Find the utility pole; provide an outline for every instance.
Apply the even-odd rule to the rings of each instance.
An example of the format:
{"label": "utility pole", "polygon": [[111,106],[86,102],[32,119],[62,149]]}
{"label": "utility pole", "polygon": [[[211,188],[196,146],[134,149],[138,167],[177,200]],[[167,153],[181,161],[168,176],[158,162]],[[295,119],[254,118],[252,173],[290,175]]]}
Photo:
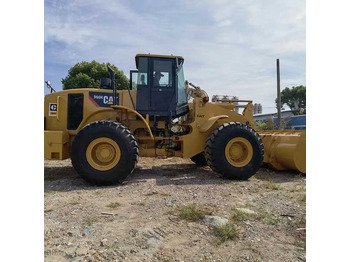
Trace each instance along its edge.
{"label": "utility pole", "polygon": [[281,117],[281,102],[280,85],[280,74],[279,63],[279,59],[276,59],[277,75],[277,113],[278,117],[277,128],[280,129]]}

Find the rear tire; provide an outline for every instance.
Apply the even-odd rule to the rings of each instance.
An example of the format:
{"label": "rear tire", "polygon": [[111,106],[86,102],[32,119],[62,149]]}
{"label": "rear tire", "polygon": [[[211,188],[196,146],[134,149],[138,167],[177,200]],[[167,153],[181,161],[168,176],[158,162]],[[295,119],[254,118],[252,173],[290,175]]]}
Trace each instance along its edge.
{"label": "rear tire", "polygon": [[137,141],[131,131],[126,127],[120,123],[106,120],[94,122],[83,128],[76,136],[72,144],[71,153],[71,158],[72,164],[76,171],[88,182],[97,185],[111,185],[121,183],[134,169],[138,161],[139,153],[139,149]]}
{"label": "rear tire", "polygon": [[196,165],[201,166],[206,166],[207,164],[205,157],[204,152],[202,152],[192,157],[191,158],[191,159]]}
{"label": "rear tire", "polygon": [[212,170],[223,175],[226,178],[234,180],[244,180],[248,179],[255,174],[262,164],[264,153],[262,141],[257,133],[250,127],[244,124],[231,122],[233,123],[225,123],[212,132],[212,134],[207,138],[205,149],[205,157],[208,164]]}

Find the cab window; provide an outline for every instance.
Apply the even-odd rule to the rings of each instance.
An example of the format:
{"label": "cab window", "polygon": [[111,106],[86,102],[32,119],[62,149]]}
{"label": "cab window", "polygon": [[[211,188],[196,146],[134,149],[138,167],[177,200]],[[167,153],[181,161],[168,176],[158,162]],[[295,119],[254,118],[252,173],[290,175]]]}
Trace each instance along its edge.
{"label": "cab window", "polygon": [[138,77],[137,84],[140,85],[146,85],[148,84],[147,73],[138,73]]}
{"label": "cab window", "polygon": [[172,68],[173,61],[169,60],[159,59],[154,59],[152,77],[153,75],[153,86],[168,87],[173,87],[173,66]]}
{"label": "cab window", "polygon": [[[137,85],[148,85],[148,59],[145,57],[140,57],[138,61],[139,63],[138,67],[137,80]],[[136,81],[136,78],[135,79]]]}

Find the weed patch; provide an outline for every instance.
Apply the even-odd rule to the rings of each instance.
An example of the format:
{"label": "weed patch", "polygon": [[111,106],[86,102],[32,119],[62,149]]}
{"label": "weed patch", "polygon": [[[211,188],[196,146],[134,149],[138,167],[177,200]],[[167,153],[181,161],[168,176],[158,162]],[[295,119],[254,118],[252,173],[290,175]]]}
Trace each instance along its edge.
{"label": "weed patch", "polygon": [[159,194],[164,197],[169,197],[172,195],[166,192],[160,192]]}
{"label": "weed patch", "polygon": [[84,224],[88,225],[86,226],[91,226],[92,225],[98,221],[98,219],[94,217],[89,217],[91,218],[87,218],[84,220]]}
{"label": "weed patch", "polygon": [[222,242],[236,238],[238,235],[238,231],[234,223],[232,221],[216,228],[216,234],[220,239]]}
{"label": "weed patch", "polygon": [[204,215],[211,215],[213,211],[211,210],[196,206],[198,205],[192,203],[185,205],[181,206],[177,206],[170,214],[176,215],[183,219],[191,221],[197,221],[202,219],[206,216]]}
{"label": "weed patch", "polygon": [[235,222],[241,222],[246,219],[250,219],[253,220],[258,216],[255,214],[251,213],[247,213],[240,210],[235,210],[232,216],[231,215],[231,220]]}
{"label": "weed patch", "polygon": [[105,206],[112,209],[114,209],[120,206],[120,203],[116,202],[113,202]]}
{"label": "weed patch", "polygon": [[260,221],[266,224],[271,225],[277,225],[280,220],[278,216],[277,218],[273,213],[264,212],[262,213],[247,213],[240,210],[235,210],[233,214],[230,219],[232,221],[236,223],[237,223],[241,222],[245,220]]}
{"label": "weed patch", "polygon": [[268,181],[264,182],[264,183],[267,189],[274,190],[280,190],[281,188],[281,186],[279,184],[273,183],[269,181]]}

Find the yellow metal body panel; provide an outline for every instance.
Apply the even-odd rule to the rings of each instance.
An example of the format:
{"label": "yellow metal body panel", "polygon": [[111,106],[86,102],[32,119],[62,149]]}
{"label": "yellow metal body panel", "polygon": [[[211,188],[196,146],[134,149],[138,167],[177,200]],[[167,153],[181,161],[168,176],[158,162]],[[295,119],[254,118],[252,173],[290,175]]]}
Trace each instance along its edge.
{"label": "yellow metal body panel", "polygon": [[306,173],[306,131],[300,130],[294,131],[296,130],[286,131],[260,131],[258,132],[263,141],[264,149],[264,163],[266,163],[278,170],[292,169],[297,170],[303,173]]}
{"label": "yellow metal body panel", "polygon": [[199,132],[203,133],[210,129],[211,126],[219,119],[224,118],[228,118],[228,116],[226,115],[219,115],[221,116],[217,116],[209,118],[206,122],[199,127]]}
{"label": "yellow metal body panel", "polygon": [[68,132],[64,131],[44,131],[44,157],[47,159],[53,159],[62,160],[70,157],[70,144],[69,142],[70,140]]}

